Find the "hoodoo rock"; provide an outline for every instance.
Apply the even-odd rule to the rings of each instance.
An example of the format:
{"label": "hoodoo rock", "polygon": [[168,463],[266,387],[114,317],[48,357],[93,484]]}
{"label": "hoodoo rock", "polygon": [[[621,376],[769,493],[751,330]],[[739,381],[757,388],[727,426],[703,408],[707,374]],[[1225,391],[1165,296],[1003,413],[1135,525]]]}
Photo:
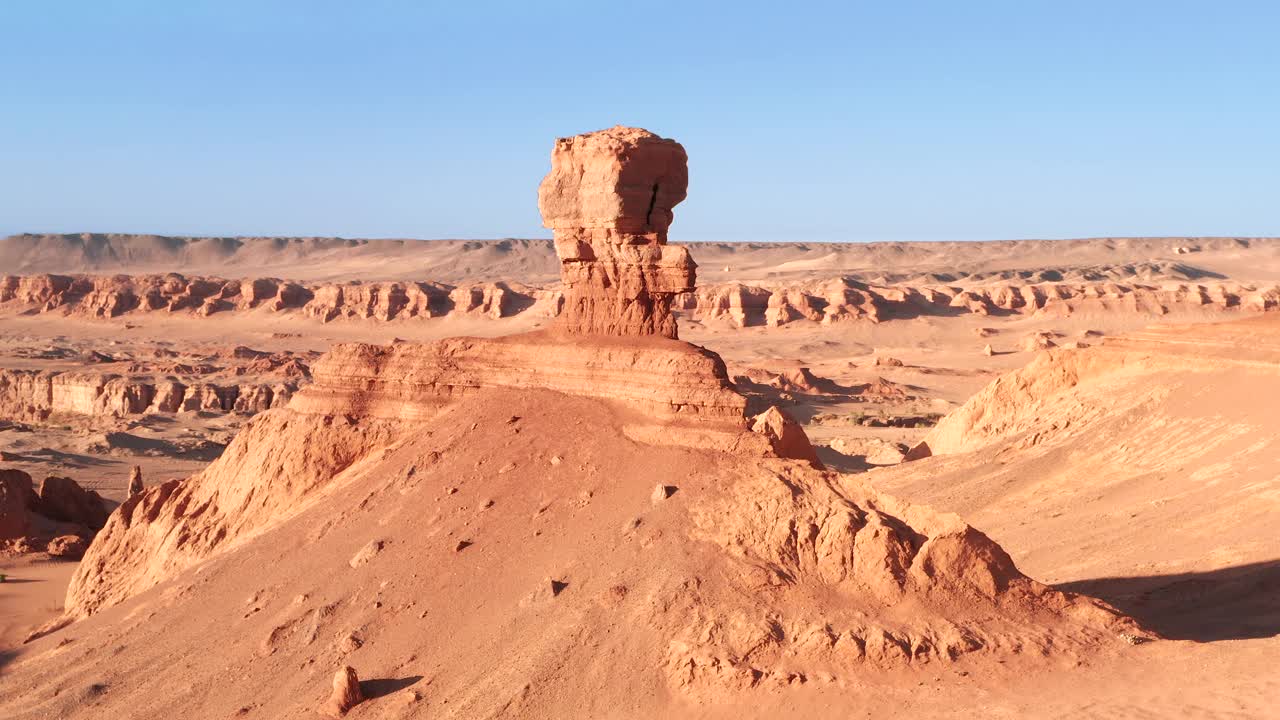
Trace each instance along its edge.
{"label": "hoodoo rock", "polygon": [[131,469],[128,483],[127,496],[132,497],[144,491],[145,487],[142,476],[141,466],[134,465]]}
{"label": "hoodoo rock", "polygon": [[673,207],[685,199],[688,179],[687,156],[682,145],[639,128],[618,127],[557,140],[552,153],[552,169],[539,186],[539,205],[545,227],[553,230],[565,291],[560,327],[568,333],[677,336],[676,324],[671,312],[672,297],[694,289],[696,266],[686,248],[667,245],[667,231],[673,219]]}

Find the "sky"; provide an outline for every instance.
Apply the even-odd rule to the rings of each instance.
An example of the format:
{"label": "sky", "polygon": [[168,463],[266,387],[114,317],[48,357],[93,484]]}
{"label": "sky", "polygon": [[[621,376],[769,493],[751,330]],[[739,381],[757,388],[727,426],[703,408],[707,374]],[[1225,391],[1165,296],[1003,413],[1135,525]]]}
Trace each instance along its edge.
{"label": "sky", "polygon": [[1280,3],[1219,0],[771,2],[490,2],[67,0],[48,2],[0,2],[0,232],[140,232],[166,234],[453,238],[546,237],[536,207],[536,184],[547,171],[554,138],[626,123],[681,141],[690,157],[689,199],[675,209],[674,240],[789,241],[959,240],[1140,235],[1280,235]]}

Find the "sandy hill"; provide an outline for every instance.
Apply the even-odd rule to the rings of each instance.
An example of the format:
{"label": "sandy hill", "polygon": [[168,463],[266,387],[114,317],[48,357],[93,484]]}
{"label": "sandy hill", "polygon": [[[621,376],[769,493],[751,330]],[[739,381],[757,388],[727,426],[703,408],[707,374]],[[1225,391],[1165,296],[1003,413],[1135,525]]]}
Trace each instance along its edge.
{"label": "sandy hill", "polygon": [[610,403],[543,392],[504,390],[474,394],[427,422],[404,424],[352,419],[350,406],[319,415],[289,410],[262,414],[209,471],[187,481],[155,488],[117,511],[73,582],[69,608],[93,616],[31,644],[6,668],[0,713],[7,717],[306,717],[323,703],[329,678],[342,663],[357,667],[377,693],[411,685],[424,699],[411,703],[405,693],[374,699],[351,717],[685,716],[704,702],[791,702],[776,694],[789,686],[837,696],[877,673],[895,668],[960,666],[984,675],[1014,655],[1037,668],[1122,653],[1136,627],[1098,602],[1053,592],[1023,577],[999,548],[955,518],[904,505],[850,480],[808,468],[804,463],[633,442],[623,428],[635,418]]}
{"label": "sandy hill", "polygon": [[1081,350],[1053,350],[1041,354],[1025,368],[997,380],[943,420],[924,440],[936,457],[873,473],[874,485],[963,514],[1013,551],[1014,557],[1038,576],[1107,598],[1169,636],[1200,640],[1270,637],[1280,631],[1280,540],[1273,530],[1280,507],[1280,431],[1275,403],[1280,394],[1280,319],[1267,317],[1210,325],[1154,327]]}

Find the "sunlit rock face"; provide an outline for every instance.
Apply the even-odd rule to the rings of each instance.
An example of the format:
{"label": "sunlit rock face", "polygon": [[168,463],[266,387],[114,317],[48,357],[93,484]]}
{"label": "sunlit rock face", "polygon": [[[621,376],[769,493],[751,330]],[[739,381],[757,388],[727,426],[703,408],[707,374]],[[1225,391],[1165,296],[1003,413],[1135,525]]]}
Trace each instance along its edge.
{"label": "sunlit rock face", "polygon": [[568,334],[655,335],[677,338],[676,322],[670,311],[673,296],[694,289],[696,265],[685,248],[667,246],[667,231],[673,219],[673,208],[686,197],[688,179],[687,156],[681,144],[641,129],[619,127],[557,140],[552,153],[552,169],[539,186],[539,205],[545,226],[553,230],[566,295],[558,326]]}

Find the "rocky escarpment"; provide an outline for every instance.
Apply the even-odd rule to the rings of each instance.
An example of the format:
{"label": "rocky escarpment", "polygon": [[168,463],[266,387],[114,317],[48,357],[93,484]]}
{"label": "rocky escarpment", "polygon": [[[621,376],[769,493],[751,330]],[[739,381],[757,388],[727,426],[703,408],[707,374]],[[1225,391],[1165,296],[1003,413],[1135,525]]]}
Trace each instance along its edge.
{"label": "rocky escarpment", "polygon": [[[652,283],[647,301],[627,306],[628,323],[670,337],[676,312],[700,321],[724,323],[734,327],[775,327],[800,323],[881,322],[925,316],[979,315],[984,316],[1018,315],[1060,317],[1082,312],[1137,314],[1154,317],[1181,312],[1214,311],[1253,313],[1280,309],[1280,286],[1226,281],[1208,283],[1179,281],[1034,282],[1002,281],[989,284],[876,284],[852,278],[759,285],[723,283],[666,293],[653,288],[691,285],[694,266],[643,270],[640,255],[680,254],[672,246],[621,246],[620,254],[637,256],[626,262],[615,259],[606,271],[584,257],[566,261],[566,267],[586,278],[613,274],[612,284],[631,274],[630,284]],[[0,279],[0,312],[23,314],[58,313],[72,316],[105,319],[157,312],[219,317],[243,312],[296,313],[325,323],[342,320],[386,322],[464,316],[498,319],[529,313],[542,316],[564,315],[563,321],[573,327],[595,302],[579,298],[570,304],[571,286],[528,287],[502,282],[455,286],[418,282],[304,284],[274,279],[235,280],[170,276],[7,276]],[[623,324],[604,324],[602,332],[625,335]]]}
{"label": "rocky escarpment", "polygon": [[152,413],[201,412],[251,414],[286,405],[297,387],[296,382],[229,384],[169,379],[142,378],[106,373],[44,371],[0,368],[0,413],[9,419],[40,422],[61,415],[115,418]]}
{"label": "rocky escarpment", "polygon": [[312,366],[313,383],[296,397],[290,408],[301,412],[334,413],[357,407],[364,416],[392,419],[419,419],[433,415],[445,404],[486,388],[544,389],[575,395],[611,400],[636,409],[651,418],[664,421],[687,419],[736,427],[742,426],[747,402],[730,384],[723,361],[715,354],[693,345],[656,338],[637,339],[589,338],[570,343],[553,333],[537,332],[496,339],[453,338],[427,345],[399,343],[388,346],[349,344],[337,346]]}
{"label": "rocky escarpment", "polygon": [[937,286],[873,285],[847,278],[768,287],[733,284],[707,286],[678,298],[676,306],[703,321],[722,321],[737,327],[758,326],[774,327],[799,322],[834,323],[854,321],[878,322],[924,316],[948,316],[956,314],[1066,316],[1081,311],[1132,313],[1159,316],[1174,312],[1205,309],[1262,312],[1280,308],[1280,286],[1259,286],[1236,283],[1058,283]]}
{"label": "rocky escarpment", "polygon": [[21,313],[57,312],[94,318],[113,318],[131,314],[154,312],[193,314],[199,316],[256,310],[268,312],[295,312],[327,322],[342,318],[389,320],[409,318],[432,318],[455,314],[472,314],[495,318],[506,317],[530,309],[541,300],[554,304],[556,295],[501,282],[451,286],[432,282],[338,283],[301,283],[271,278],[236,280],[206,277],[191,277],[173,273],[163,275],[113,276],[62,275],[0,276],[0,308]]}
{"label": "rocky escarpment", "polygon": [[676,326],[670,310],[673,297],[694,288],[696,266],[686,248],[667,245],[667,231],[673,219],[673,207],[685,199],[688,180],[686,152],[680,144],[641,129],[619,127],[557,140],[552,155],[552,169],[539,186],[539,206],[545,226],[553,230],[557,255],[561,260],[564,291],[563,311],[557,325],[567,333],[607,335],[657,335],[676,338]]}

